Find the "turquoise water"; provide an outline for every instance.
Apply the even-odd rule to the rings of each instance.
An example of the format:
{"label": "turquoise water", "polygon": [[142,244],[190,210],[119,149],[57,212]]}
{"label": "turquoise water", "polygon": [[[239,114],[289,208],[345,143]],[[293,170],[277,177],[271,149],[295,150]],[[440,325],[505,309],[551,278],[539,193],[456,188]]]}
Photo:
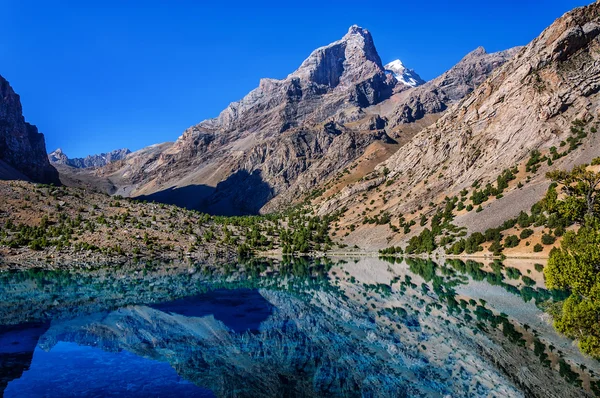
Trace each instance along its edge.
{"label": "turquoise water", "polygon": [[[560,359],[598,371],[597,363],[581,356],[571,342],[554,333],[539,305],[561,299],[561,293],[544,290],[542,277],[521,264],[516,268],[504,265],[455,262],[440,264],[425,260],[373,259],[310,261],[297,259],[287,263],[255,262],[229,267],[227,273],[217,270],[156,268],[144,272],[132,271],[75,273],[35,271],[0,274],[0,385],[5,397],[131,396],[136,397],[299,397],[494,396],[503,397],[538,396],[576,397],[594,394],[584,376],[576,373],[575,382],[558,367]],[[555,347],[540,356],[539,345]]]}

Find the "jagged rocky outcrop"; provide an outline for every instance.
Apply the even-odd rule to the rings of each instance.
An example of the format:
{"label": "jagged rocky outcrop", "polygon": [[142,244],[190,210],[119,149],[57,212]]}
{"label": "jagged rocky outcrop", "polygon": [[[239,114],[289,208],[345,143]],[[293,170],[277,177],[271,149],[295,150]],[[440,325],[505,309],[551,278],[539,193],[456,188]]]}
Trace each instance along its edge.
{"label": "jagged rocky outcrop", "polygon": [[[398,81],[386,74],[369,31],[354,25],[341,40],[317,49],[302,63],[298,69],[283,80],[263,79],[258,87],[238,102],[233,103],[216,118],[201,123],[186,130],[174,144],[160,152],[134,153],[125,160],[109,165],[97,174],[116,182],[119,194],[148,197],[157,200],[172,202],[221,214],[240,214],[255,213],[274,197],[291,186],[301,174],[326,158],[339,159],[343,162],[329,161],[330,166],[321,177],[307,185],[313,185],[351,161],[375,139],[390,140],[382,131],[385,123],[379,120],[375,129],[361,130],[361,125],[351,127],[332,121],[344,108],[355,116],[345,117],[344,124],[370,116],[351,111],[376,104],[390,97]],[[180,201],[184,193],[187,199]]]}
{"label": "jagged rocky outcrop", "polygon": [[46,155],[45,141],[43,134],[39,133],[36,127],[26,122],[23,116],[20,98],[14,91],[7,80],[0,76],[0,179],[27,179],[38,182],[59,184],[58,172],[51,166]]}
{"label": "jagged rocky outcrop", "polygon": [[313,51],[297,70],[282,80],[262,79],[259,86],[240,101],[232,103],[216,118],[202,122],[195,129],[210,130],[218,129],[224,132],[237,132],[243,135],[253,132],[268,135],[284,131],[305,122],[318,123],[325,121],[344,108],[355,106],[365,107],[382,101],[389,97],[397,81],[386,74],[369,31],[353,25],[342,39]]}
{"label": "jagged rocky outcrop", "polygon": [[124,158],[132,152],[126,148],[114,150],[110,152],[93,155],[89,155],[84,158],[70,158],[63,152],[61,148],[59,148],[48,155],[49,160],[52,164],[56,164],[70,166],[76,168],[93,168],[102,167],[108,164]]}

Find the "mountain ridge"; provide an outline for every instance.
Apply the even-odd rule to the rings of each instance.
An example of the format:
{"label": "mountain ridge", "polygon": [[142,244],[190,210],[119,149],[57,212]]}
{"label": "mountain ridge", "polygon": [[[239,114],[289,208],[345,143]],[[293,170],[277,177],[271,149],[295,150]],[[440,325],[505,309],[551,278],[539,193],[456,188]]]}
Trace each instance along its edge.
{"label": "mountain ridge", "polygon": [[117,149],[106,153],[102,153],[93,155],[89,155],[84,158],[70,158],[63,152],[61,148],[59,148],[47,155],[51,164],[55,164],[64,165],[76,168],[92,168],[101,167],[118,160],[122,160],[132,152],[127,148]]}
{"label": "mountain ridge", "polygon": [[[353,25],[340,40],[314,50],[298,68],[282,80],[262,79],[259,86],[239,101],[232,103],[215,118],[206,120],[188,129],[172,144],[162,150],[142,151],[94,171],[93,176],[77,175],[79,179],[104,181],[103,188],[110,187],[110,193],[174,203],[199,210],[221,214],[252,214],[282,209],[366,153],[372,145],[383,148],[386,158],[411,137],[409,133],[390,135],[389,116],[372,109],[389,103],[401,94],[408,101],[412,100],[410,93],[427,85],[412,88],[398,81],[385,70],[369,31]],[[428,115],[442,112],[454,97],[429,84],[430,91],[425,94],[439,106],[420,107],[417,115],[394,121],[392,128],[403,124],[415,131],[424,125]],[[482,78],[477,74],[487,75],[496,65],[478,68],[473,74],[458,79],[457,87],[464,87],[464,93],[476,85],[471,80]],[[477,62],[487,65],[487,58],[477,58]],[[496,59],[500,63],[509,58],[510,54]]]}

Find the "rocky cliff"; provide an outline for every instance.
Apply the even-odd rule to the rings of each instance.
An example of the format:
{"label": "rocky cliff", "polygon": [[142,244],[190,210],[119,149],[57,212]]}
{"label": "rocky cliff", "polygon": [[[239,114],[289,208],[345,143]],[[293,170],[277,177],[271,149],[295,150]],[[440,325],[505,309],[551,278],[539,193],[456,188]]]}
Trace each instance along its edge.
{"label": "rocky cliff", "polygon": [[39,133],[36,127],[26,122],[23,116],[20,99],[7,81],[0,75],[0,179],[28,179],[38,182],[59,184],[58,172],[51,166],[46,155],[45,141],[43,134]]}
{"label": "rocky cliff", "polygon": [[263,136],[275,134],[307,122],[318,123],[325,121],[343,109],[355,106],[364,107],[375,104],[389,97],[397,81],[392,77],[387,76],[375,47],[372,36],[368,30],[353,25],[342,39],[329,45],[316,49],[299,67],[284,80],[262,79],[259,86],[240,101],[232,103],[216,118],[201,123],[195,128],[202,130],[219,130],[226,133],[236,132],[233,137],[250,133],[258,133]]}

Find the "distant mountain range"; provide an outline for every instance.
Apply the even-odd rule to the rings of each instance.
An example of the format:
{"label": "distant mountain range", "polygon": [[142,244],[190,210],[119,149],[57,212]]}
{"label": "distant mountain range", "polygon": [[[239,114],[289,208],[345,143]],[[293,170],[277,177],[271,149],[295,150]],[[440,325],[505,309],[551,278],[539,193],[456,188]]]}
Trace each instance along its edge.
{"label": "distant mountain range", "polygon": [[95,155],[89,155],[84,158],[69,158],[59,147],[58,149],[49,154],[48,155],[49,160],[52,164],[56,164],[70,166],[76,168],[92,168],[101,167],[118,160],[122,160],[132,152],[128,149],[118,149],[107,153],[103,153]]}

